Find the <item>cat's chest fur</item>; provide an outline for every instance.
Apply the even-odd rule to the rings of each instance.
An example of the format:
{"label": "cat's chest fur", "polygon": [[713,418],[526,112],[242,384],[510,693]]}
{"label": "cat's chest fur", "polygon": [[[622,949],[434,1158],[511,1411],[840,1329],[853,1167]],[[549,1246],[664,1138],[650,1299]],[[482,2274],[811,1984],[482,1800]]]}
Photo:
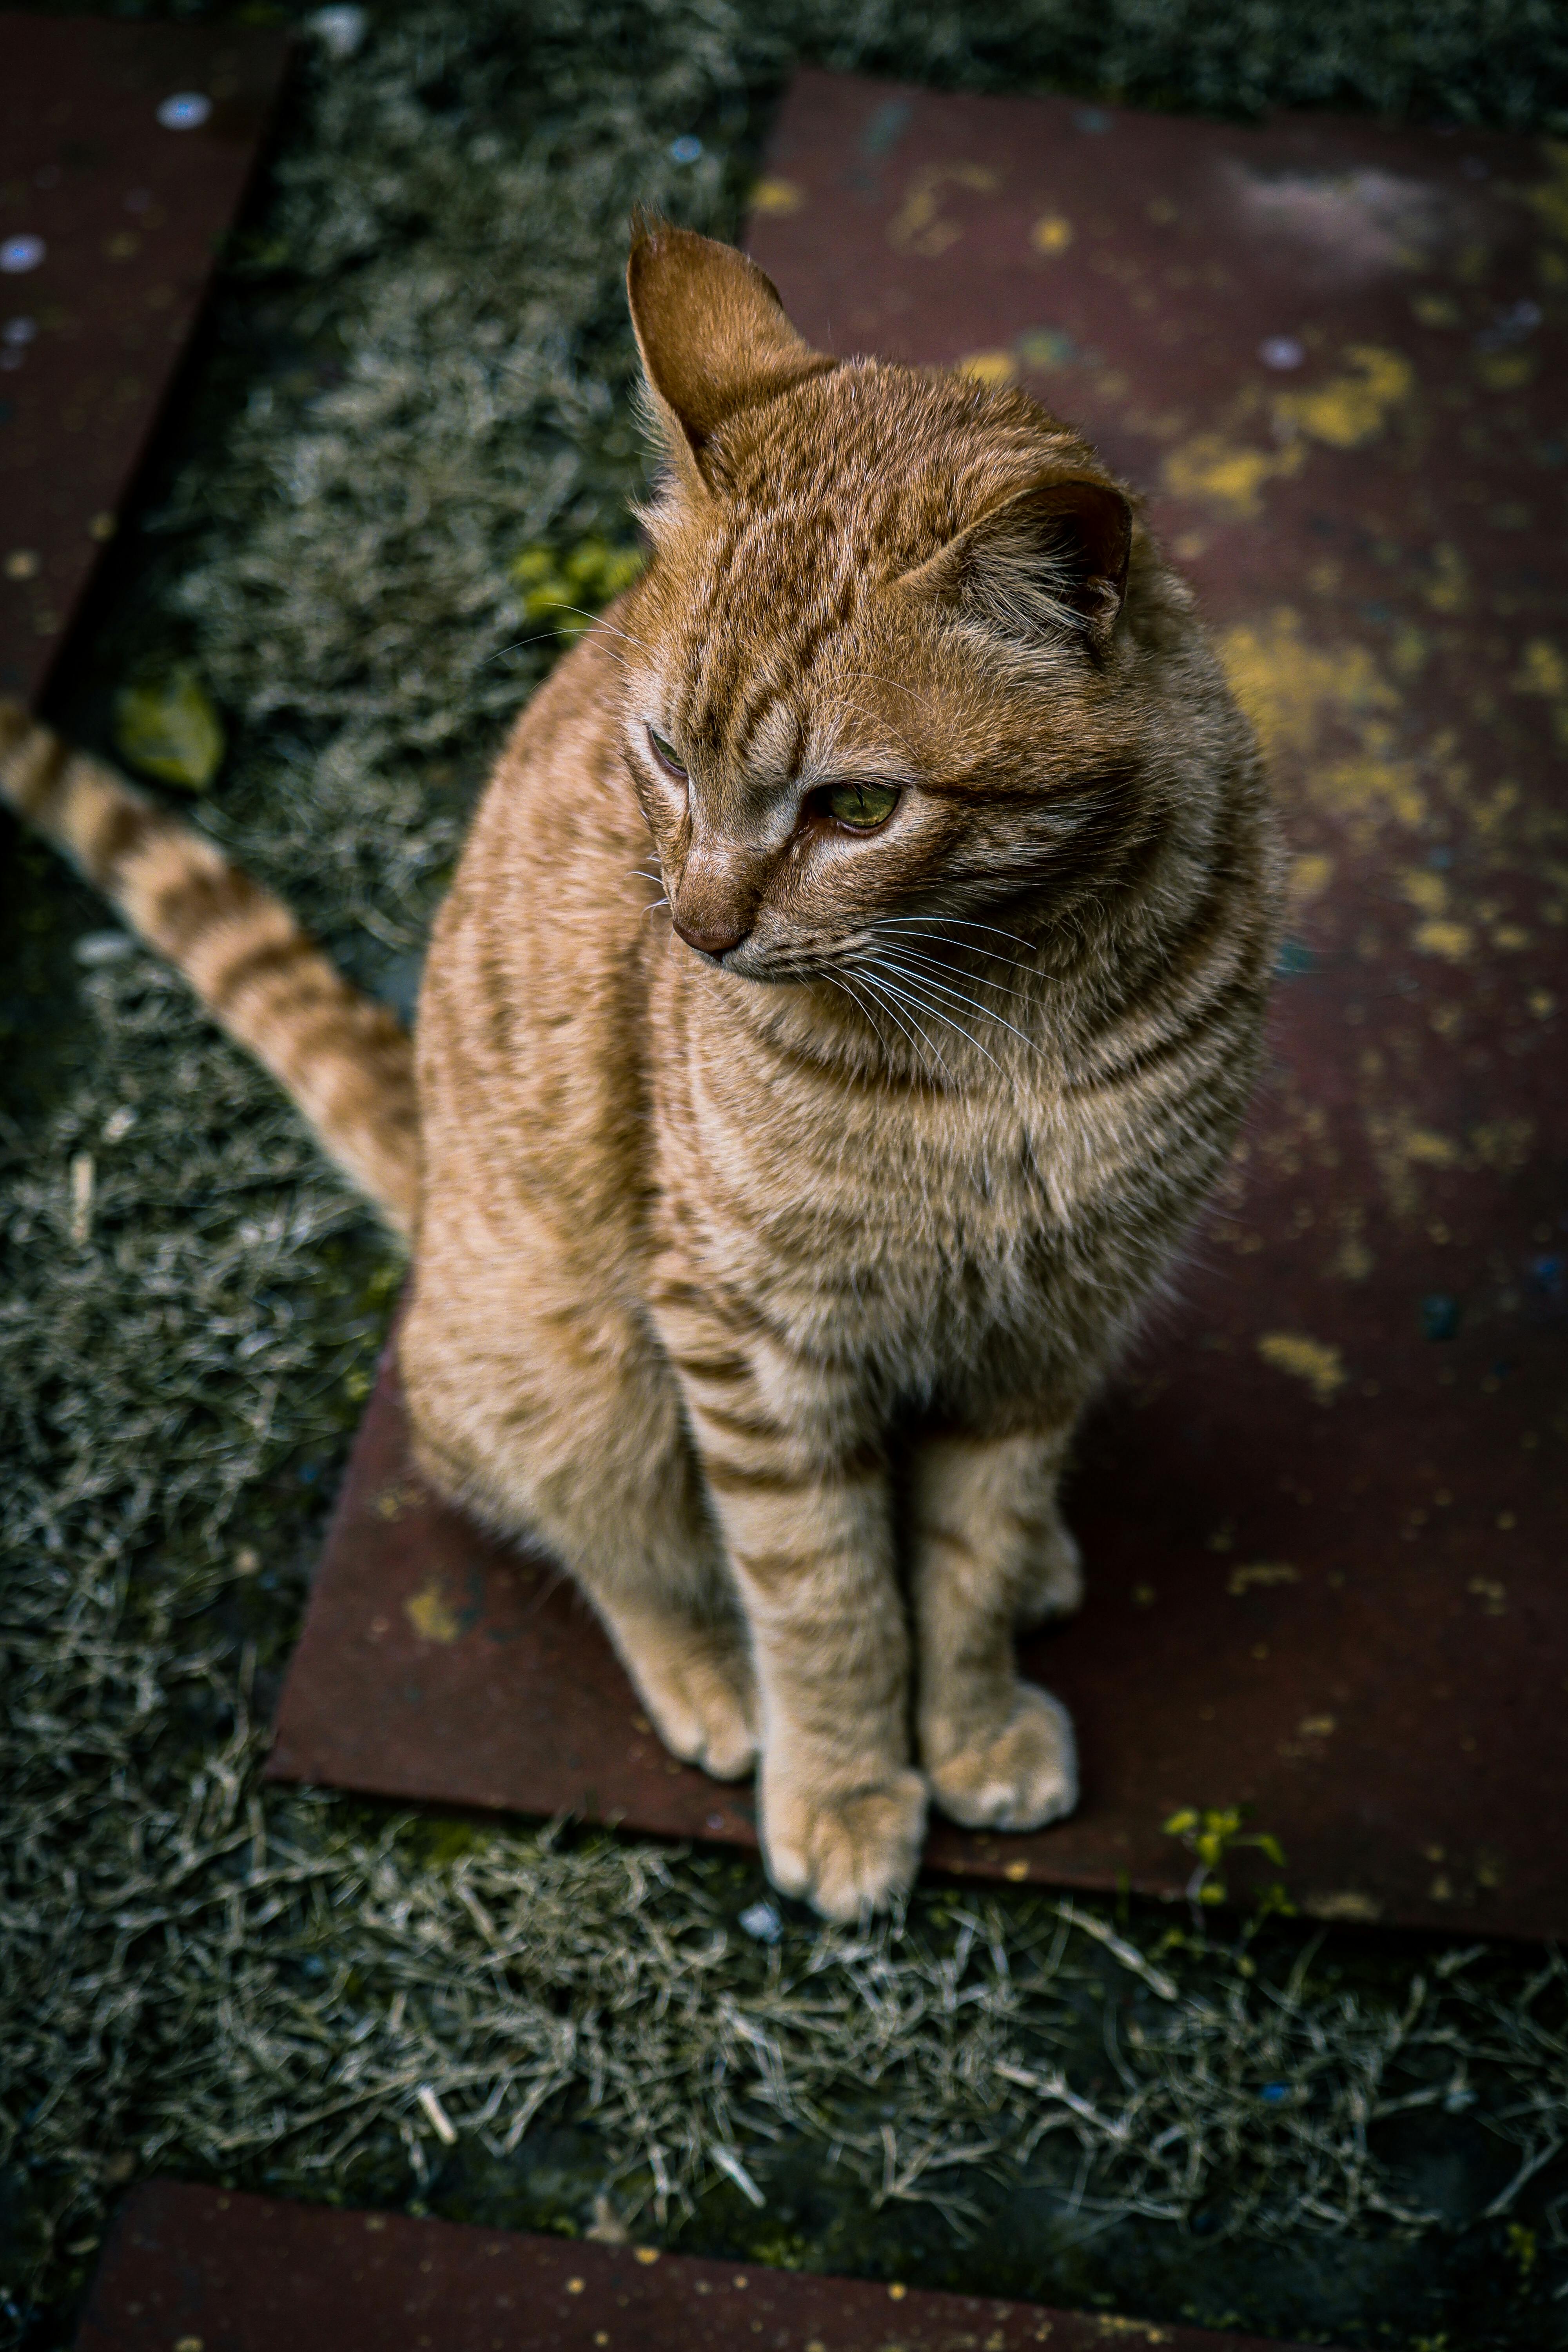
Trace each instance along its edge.
{"label": "cat's chest fur", "polygon": [[955,1372],[969,1377],[990,1346],[1049,1353],[1048,1326],[1072,1320],[1076,1234],[1115,1214],[1121,1195],[1139,1190],[1133,1106],[1102,1096],[1076,1097],[1057,1040],[1016,1038],[992,1059],[969,1053],[962,1088],[931,1044],[918,1074],[892,1086],[885,1072],[863,1073],[833,1055],[831,1036],[806,1051],[814,1025],[831,1027],[831,1008],[806,1004],[759,1029],[743,1017],[733,983],[682,971],[684,1003],[655,1024],[664,1045],[650,1102],[650,1139],[661,1233],[679,1239],[700,1276],[754,1305],[797,1345],[844,1359],[858,1357],[889,1381],[931,1391]]}

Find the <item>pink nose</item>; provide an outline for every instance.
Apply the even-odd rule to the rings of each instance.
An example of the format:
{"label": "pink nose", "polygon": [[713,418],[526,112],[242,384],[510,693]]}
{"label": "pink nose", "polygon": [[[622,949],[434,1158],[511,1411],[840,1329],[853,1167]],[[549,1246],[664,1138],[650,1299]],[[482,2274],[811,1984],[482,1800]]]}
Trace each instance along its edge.
{"label": "pink nose", "polygon": [[719,958],[736,946],[748,935],[750,925],[723,924],[714,921],[703,927],[691,926],[674,917],[673,927],[684,941],[701,953]]}

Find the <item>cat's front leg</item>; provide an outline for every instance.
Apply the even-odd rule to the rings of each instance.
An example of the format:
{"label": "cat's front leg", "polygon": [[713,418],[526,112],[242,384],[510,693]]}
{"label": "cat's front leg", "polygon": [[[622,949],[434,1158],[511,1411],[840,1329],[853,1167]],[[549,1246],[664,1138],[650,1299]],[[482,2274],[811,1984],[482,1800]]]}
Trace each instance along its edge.
{"label": "cat's front leg", "polygon": [[909,1633],[895,1575],[887,1466],[861,1427],[850,1381],[832,1368],[801,1360],[764,1333],[738,1334],[684,1288],[671,1289],[660,1318],[750,1629],[762,1723],[761,1822],[764,1857],[775,1885],[845,1922],[881,1906],[912,1882],[924,1833],[925,1782],[909,1765]]}
{"label": "cat's front leg", "polygon": [[1071,1811],[1079,1790],[1071,1721],[1058,1699],[1017,1677],[1013,1631],[1019,1620],[1076,1606],[1082,1584],[1076,1549],[1057,1514],[1056,1487],[1069,1433],[1058,1429],[1046,1434],[928,1437],[916,1450],[913,1465],[913,1597],[919,1644],[919,1733],[921,1755],[938,1806],[963,1824],[1016,1830],[1036,1828]]}

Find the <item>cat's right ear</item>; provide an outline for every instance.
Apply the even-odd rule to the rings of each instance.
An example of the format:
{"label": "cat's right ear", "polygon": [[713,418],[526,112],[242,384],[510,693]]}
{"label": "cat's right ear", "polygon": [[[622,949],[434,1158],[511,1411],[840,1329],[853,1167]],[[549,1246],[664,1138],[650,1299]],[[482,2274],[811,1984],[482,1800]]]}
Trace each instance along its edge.
{"label": "cat's right ear", "polygon": [[774,286],[756,265],[734,248],[659,220],[639,224],[627,264],[628,303],[643,365],[672,460],[689,487],[704,494],[715,486],[717,468],[711,443],[720,427],[737,413],[837,363],[807,344],[789,321]]}

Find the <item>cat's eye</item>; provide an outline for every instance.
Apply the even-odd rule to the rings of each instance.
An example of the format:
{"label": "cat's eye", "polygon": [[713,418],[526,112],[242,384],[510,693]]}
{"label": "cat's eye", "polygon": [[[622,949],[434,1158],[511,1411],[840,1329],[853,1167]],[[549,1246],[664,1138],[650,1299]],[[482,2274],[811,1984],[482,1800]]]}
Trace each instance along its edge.
{"label": "cat's eye", "polygon": [[671,743],[656,730],[649,726],[647,730],[649,741],[659,762],[672,774],[683,778],[688,774],[688,768]]}
{"label": "cat's eye", "polygon": [[895,788],[863,782],[842,782],[827,786],[815,798],[819,810],[837,823],[856,831],[871,831],[884,824],[897,804],[900,793]]}

